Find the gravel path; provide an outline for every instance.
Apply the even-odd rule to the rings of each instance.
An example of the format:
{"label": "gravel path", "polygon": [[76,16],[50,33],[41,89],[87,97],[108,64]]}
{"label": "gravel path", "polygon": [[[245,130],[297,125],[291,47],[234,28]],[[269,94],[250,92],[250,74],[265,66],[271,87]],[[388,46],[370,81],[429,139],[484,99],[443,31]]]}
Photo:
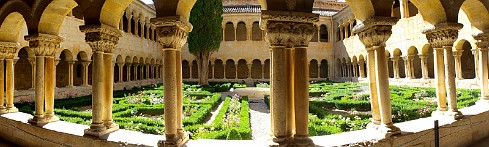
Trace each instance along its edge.
{"label": "gravel path", "polygon": [[205,123],[209,125],[210,124],[214,121],[216,117],[218,112],[219,112],[223,105],[224,101],[221,101],[221,102],[217,108],[211,112],[211,118]]}
{"label": "gravel path", "polygon": [[270,114],[268,106],[264,103],[263,99],[250,99],[250,114],[252,134],[252,139],[256,141],[267,141],[270,137],[269,132],[270,134]]}

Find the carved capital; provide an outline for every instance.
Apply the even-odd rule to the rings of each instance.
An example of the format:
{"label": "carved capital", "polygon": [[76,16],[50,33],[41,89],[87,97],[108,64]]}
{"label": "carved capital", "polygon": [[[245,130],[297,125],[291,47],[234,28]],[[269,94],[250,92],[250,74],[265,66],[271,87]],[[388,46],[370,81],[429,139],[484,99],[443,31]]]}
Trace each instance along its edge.
{"label": "carved capital", "polygon": [[483,49],[487,49],[489,46],[489,33],[482,33],[478,34],[474,34],[473,36],[476,41],[476,43],[477,47]]}
{"label": "carved capital", "polygon": [[398,18],[390,17],[373,17],[369,19],[360,24],[356,25],[353,30],[354,33],[358,34],[359,37],[362,42],[365,46],[367,48],[374,47],[372,46],[377,46],[386,47],[385,42],[388,40],[392,33],[392,26],[395,25],[398,20]]}
{"label": "carved capital", "polygon": [[459,23],[442,23],[436,25],[432,28],[428,28],[423,31],[424,34],[426,34],[426,38],[433,48],[441,48],[445,46],[453,46],[453,44],[457,39],[459,30],[462,29],[463,25]]}
{"label": "carved capital", "polygon": [[269,43],[270,46],[283,46],[291,48],[292,47],[308,47],[309,43],[313,36],[314,32],[314,24],[319,21],[319,15],[310,13],[294,12],[270,11],[262,11],[260,26],[266,32],[265,36],[265,40]]}
{"label": "carved capital", "polygon": [[88,67],[91,63],[91,61],[83,61],[82,64],[84,67]]}
{"label": "carved capital", "polygon": [[164,49],[173,49],[180,50],[187,41],[188,33],[192,31],[193,26],[189,23],[187,19],[180,16],[173,16],[169,17],[163,17],[155,18],[151,19],[151,23],[155,24],[158,41],[162,45]]}
{"label": "carved capital", "polygon": [[29,42],[29,46],[34,50],[36,56],[54,56],[56,52],[56,50],[60,49],[60,44],[63,40],[63,38],[59,36],[55,35],[45,34],[36,34],[32,35],[29,35],[24,37],[25,40]]}
{"label": "carved capital", "polygon": [[122,37],[121,31],[108,25],[101,24],[99,25],[88,25],[80,26],[80,30],[84,33],[85,33],[85,41],[87,42],[94,52],[99,51],[107,53],[113,53],[118,43],[120,37]]}
{"label": "carved capital", "polygon": [[0,42],[0,59],[13,59],[15,57],[16,53],[16,51],[20,48],[20,44],[19,43],[9,42]]}

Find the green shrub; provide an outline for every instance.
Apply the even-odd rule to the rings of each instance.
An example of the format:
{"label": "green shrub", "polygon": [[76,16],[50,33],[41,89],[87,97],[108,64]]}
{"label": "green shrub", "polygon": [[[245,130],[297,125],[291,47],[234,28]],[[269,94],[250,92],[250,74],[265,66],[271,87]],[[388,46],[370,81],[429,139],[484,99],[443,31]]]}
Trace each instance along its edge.
{"label": "green shrub", "polygon": [[236,128],[232,128],[232,130],[231,128],[227,135],[226,140],[242,140],[242,138],[240,134]]}

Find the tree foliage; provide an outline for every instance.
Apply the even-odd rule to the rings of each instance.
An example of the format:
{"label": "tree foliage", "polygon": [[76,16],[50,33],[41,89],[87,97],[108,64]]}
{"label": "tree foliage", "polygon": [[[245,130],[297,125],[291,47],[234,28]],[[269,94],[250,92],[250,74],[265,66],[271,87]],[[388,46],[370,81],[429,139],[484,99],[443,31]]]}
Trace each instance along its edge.
{"label": "tree foliage", "polygon": [[216,51],[219,49],[222,38],[222,24],[223,16],[222,18],[223,10],[222,0],[197,0],[191,12],[190,18],[190,22],[193,26],[193,30],[189,33],[188,40],[190,53],[197,55],[202,52],[211,52]]}
{"label": "tree foliage", "polygon": [[193,26],[193,31],[189,33],[188,41],[190,53],[197,57],[196,58],[198,63],[199,79],[199,85],[208,85],[208,76],[209,56],[212,54],[210,53],[218,50],[220,46],[222,39],[222,22],[223,6],[221,0],[197,0],[191,12],[190,22]]}

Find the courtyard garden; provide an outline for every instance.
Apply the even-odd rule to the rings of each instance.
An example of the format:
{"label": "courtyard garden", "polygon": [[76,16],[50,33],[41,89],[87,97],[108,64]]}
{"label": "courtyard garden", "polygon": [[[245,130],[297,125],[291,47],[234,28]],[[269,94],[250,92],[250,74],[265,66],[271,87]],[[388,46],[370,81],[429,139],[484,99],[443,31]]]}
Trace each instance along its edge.
{"label": "courtyard garden", "polygon": [[[182,86],[184,91],[183,108],[183,121],[184,129],[190,133],[191,139],[225,139],[229,140],[252,139],[252,132],[250,118],[250,103],[247,96],[233,95],[222,97],[221,92],[227,92],[232,88],[244,88],[247,84],[231,83],[212,83],[208,86],[201,86],[194,83],[186,83]],[[371,120],[369,91],[368,84],[360,83],[315,82],[310,84],[309,90],[310,94],[309,132],[311,136],[326,135],[356,130],[364,129]],[[138,131],[143,133],[164,135],[164,98],[162,85],[151,86],[119,91],[114,91],[113,108],[113,119],[122,129]],[[436,97],[434,88],[428,88],[397,86],[391,86],[392,119],[395,123],[407,121],[430,116],[436,108]],[[86,125],[91,125],[91,95],[81,97],[55,100],[55,114],[63,121]],[[458,108],[462,108],[473,105],[479,98],[480,91],[476,89],[457,89]],[[30,101],[23,101],[16,104],[21,112],[33,114],[34,108],[34,103]],[[268,83],[257,83],[256,87],[269,87]],[[269,97],[265,95],[264,102],[269,105]]]}

